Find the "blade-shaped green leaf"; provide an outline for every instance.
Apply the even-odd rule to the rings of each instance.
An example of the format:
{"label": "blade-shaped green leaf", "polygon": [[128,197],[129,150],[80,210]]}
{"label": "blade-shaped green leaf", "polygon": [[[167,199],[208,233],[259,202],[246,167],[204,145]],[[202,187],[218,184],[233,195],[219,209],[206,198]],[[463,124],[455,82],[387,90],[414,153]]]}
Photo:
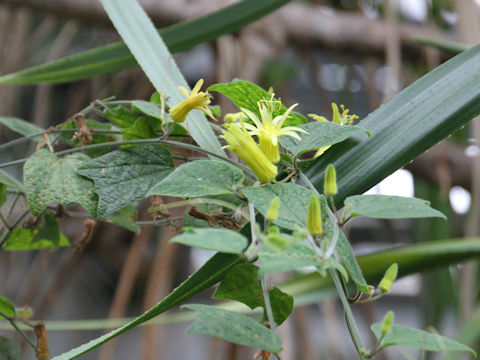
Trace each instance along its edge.
{"label": "blade-shaped green leaf", "polygon": [[323,185],[324,170],[329,163],[333,163],[337,171],[338,193],[335,198],[337,205],[341,205],[346,196],[362,193],[399,168],[403,166],[465,124],[480,113],[480,44],[460,54],[441,65],[406,88],[358,124],[372,133],[370,138],[366,135],[353,137],[335,145],[323,155],[305,172],[314,185],[320,190]]}
{"label": "blade-shaped green leaf", "polygon": [[294,155],[299,156],[304,152],[335,144],[340,142],[348,138],[355,133],[364,132],[366,131],[360,127],[352,126],[343,126],[327,121],[322,122],[313,122],[306,124],[300,125],[300,128],[308,132],[308,134],[300,133],[301,141],[289,136],[284,136],[280,138],[280,144]]}
{"label": "blade-shaped green leaf", "polygon": [[[390,346],[400,345],[412,348],[430,351],[439,351],[443,352],[454,351],[462,351],[471,352],[476,358],[476,352],[470,348],[464,345],[440,335],[416,329],[394,325],[389,333],[384,336],[381,342],[381,346],[387,347]],[[382,323],[373,323],[371,328],[378,340],[382,336],[381,327]]]}
{"label": "blade-shaped green leaf", "polygon": [[80,176],[76,173],[77,169],[88,161],[89,157],[80,153],[69,155],[62,159],[57,158],[57,156],[44,148],[35,152],[24,165],[24,180],[27,199],[30,209],[33,215],[39,215],[51,202],[58,202],[63,205],[68,205],[74,203],[80,203],[91,215],[96,216],[97,198],[93,191],[93,183],[89,180]]}
{"label": "blade-shaped green leaf", "polygon": [[458,42],[441,40],[436,39],[432,38],[419,36],[414,36],[413,41],[421,44],[430,46],[445,52],[452,55],[456,55],[470,48],[471,46],[467,44]]}
{"label": "blade-shaped green leaf", "polygon": [[282,348],[282,341],[278,334],[256,321],[245,315],[206,305],[198,305],[190,304],[183,307],[195,311],[197,319],[187,330],[187,334],[204,334],[218,337],[227,341],[242,345],[263,349],[277,354]]}
{"label": "blade-shaped green leaf", "polygon": [[[189,87],[171,54],[146,13],[136,0],[123,1],[117,0],[100,0],[115,27],[145,73],[159,93],[165,92],[171,105],[174,105],[185,99],[178,89],[178,86]],[[205,117],[200,111],[193,111],[187,116],[186,126],[192,137],[200,147],[221,155],[225,154],[220,144]]]}
{"label": "blade-shaped green leaf", "polygon": [[[137,63],[125,44],[118,42],[44,64],[25,69],[18,72],[0,77],[0,83],[16,83],[69,82],[114,73],[127,68],[136,67]],[[201,43],[211,41],[224,34],[233,32],[256,20],[286,4],[290,0],[245,0],[198,18],[163,28],[159,32],[171,52],[175,53],[187,50]]]}
{"label": "blade-shaped green leaf", "polygon": [[[40,133],[45,130],[33,124],[21,119],[13,117],[0,117],[0,124],[1,124],[7,127],[11,130],[20,134],[24,136],[28,136]],[[41,140],[41,137],[31,139],[37,142]]]}
{"label": "blade-shaped green leaf", "polygon": [[189,246],[212,250],[213,250],[225,253],[237,254],[241,254],[248,244],[248,240],[238,232],[226,229],[216,228],[188,228],[181,234],[176,236],[169,241],[179,243]]}
{"label": "blade-shaped green leaf", "polygon": [[226,194],[235,192],[241,187],[244,179],[244,174],[240,169],[227,163],[213,160],[198,160],[180,165],[177,169],[149,191],[149,195],[161,195],[183,197],[197,197]]}
{"label": "blade-shaped green leaf", "polygon": [[0,183],[4,184],[18,191],[19,192],[23,192],[24,190],[23,185],[18,181],[14,178],[1,169],[0,172]]}
{"label": "blade-shaped green leaf", "polygon": [[170,173],[174,167],[170,151],[166,146],[158,144],[145,144],[111,152],[100,157],[93,159],[78,169],[78,174],[90,178],[94,183],[93,189],[99,196],[97,212],[98,217],[102,218],[114,213],[126,206],[145,198],[148,191]]}
{"label": "blade-shaped green leaf", "polygon": [[363,216],[375,218],[393,219],[406,218],[440,217],[446,219],[445,215],[439,211],[430,207],[429,201],[415,198],[371,194],[373,195],[357,195],[351,196],[345,199],[345,206],[348,206],[351,216]]}
{"label": "blade-shaped green leaf", "polygon": [[232,267],[243,262],[243,261],[238,255],[220,253],[215,255],[185,281],[162,300],[146,312],[123,326],[80,346],[53,358],[52,360],[67,360],[75,358],[93,349],[127,331],[182,303],[202,291],[219,282]]}

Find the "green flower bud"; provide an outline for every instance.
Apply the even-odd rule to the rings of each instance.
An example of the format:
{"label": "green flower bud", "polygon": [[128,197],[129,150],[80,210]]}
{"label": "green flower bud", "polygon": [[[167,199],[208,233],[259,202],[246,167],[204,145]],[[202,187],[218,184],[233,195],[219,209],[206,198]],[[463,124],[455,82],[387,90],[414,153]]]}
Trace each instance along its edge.
{"label": "green flower bud", "polygon": [[324,194],[327,195],[331,196],[336,194],[337,192],[336,172],[334,166],[330,163],[327,167],[324,180]]}
{"label": "green flower bud", "polygon": [[307,217],[307,228],[313,236],[319,235],[323,233],[323,229],[321,211],[320,203],[318,198],[316,195],[312,195],[310,199]]}
{"label": "green flower bud", "polygon": [[389,311],[385,316],[382,323],[381,327],[381,331],[383,335],[384,335],[388,334],[391,330],[394,320],[394,313],[391,311]]}
{"label": "green flower bud", "polygon": [[384,276],[380,282],[379,285],[380,290],[384,293],[386,293],[390,291],[397,276],[398,272],[398,264],[394,263],[386,271]]}
{"label": "green flower bud", "polygon": [[279,197],[275,197],[270,204],[270,206],[267,213],[267,219],[272,222],[276,220],[278,216],[279,207],[280,205],[280,201]]}

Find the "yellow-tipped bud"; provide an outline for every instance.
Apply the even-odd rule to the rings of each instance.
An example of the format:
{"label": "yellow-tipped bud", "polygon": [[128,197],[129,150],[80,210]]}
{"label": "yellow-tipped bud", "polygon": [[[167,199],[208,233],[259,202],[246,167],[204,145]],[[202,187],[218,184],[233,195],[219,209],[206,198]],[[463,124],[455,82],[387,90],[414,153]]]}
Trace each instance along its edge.
{"label": "yellow-tipped bud", "polygon": [[323,229],[321,209],[319,200],[316,195],[312,195],[310,199],[307,217],[307,228],[313,236],[319,235],[323,233]]}
{"label": "yellow-tipped bud", "polygon": [[181,86],[178,87],[179,91],[187,98],[170,109],[170,115],[172,119],[176,122],[184,122],[189,112],[194,109],[198,109],[204,112],[208,116],[213,119],[215,119],[211,111],[207,106],[210,102],[210,95],[208,91],[204,92],[199,91],[203,83],[203,79],[199,79],[190,94],[187,89]]}
{"label": "yellow-tipped bud", "polygon": [[394,263],[386,271],[384,276],[380,282],[379,285],[380,290],[384,293],[386,293],[390,291],[397,276],[398,272],[398,264]]}
{"label": "yellow-tipped bud", "polygon": [[389,311],[385,316],[382,323],[381,327],[381,331],[384,336],[390,332],[394,322],[394,313],[391,311]]}
{"label": "yellow-tipped bud", "polygon": [[336,194],[337,192],[336,171],[333,165],[329,164],[327,167],[325,176],[324,181],[324,193],[325,195],[332,196]]}
{"label": "yellow-tipped bud", "polygon": [[335,103],[334,103],[331,104],[333,113],[333,119],[332,119],[334,123],[340,125],[341,123],[341,116],[338,107]]}
{"label": "yellow-tipped bud", "polygon": [[245,114],[242,112],[238,112],[234,113],[227,113],[224,117],[224,122],[227,123],[233,123],[239,120],[246,118]]}
{"label": "yellow-tipped bud", "polygon": [[276,220],[278,216],[279,209],[280,203],[280,199],[279,197],[275,197],[272,201],[268,210],[267,215],[267,219],[272,222]]}

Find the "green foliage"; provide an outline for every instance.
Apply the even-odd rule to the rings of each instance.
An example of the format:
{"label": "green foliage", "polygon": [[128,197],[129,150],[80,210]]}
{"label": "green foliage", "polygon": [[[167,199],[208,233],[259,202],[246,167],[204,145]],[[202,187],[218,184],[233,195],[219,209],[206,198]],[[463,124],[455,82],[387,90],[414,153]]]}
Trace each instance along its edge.
{"label": "green foliage", "polygon": [[23,192],[24,190],[23,185],[4,171],[0,169],[0,184],[4,184],[13,189],[14,189],[19,192]]}
{"label": "green foliage", "polygon": [[131,205],[128,205],[108,216],[105,221],[122,227],[126,229],[136,233],[139,231],[139,227],[136,223],[136,215],[135,206]]}
{"label": "green foliage", "polygon": [[365,132],[365,130],[358,126],[338,125],[332,122],[310,122],[312,123],[303,124],[298,127],[308,132],[308,134],[299,134],[301,138],[300,141],[292,137],[286,136],[280,138],[281,145],[295,156],[298,156],[307,151],[313,150],[341,142],[353,135],[353,134]]}
{"label": "green foliage", "polygon": [[4,337],[0,337],[0,359],[3,360],[20,360],[21,358],[21,349],[19,345],[14,341],[10,339]]}
{"label": "green foliage", "polygon": [[[6,316],[7,317],[11,318],[15,317],[16,313],[14,304],[6,298],[2,296],[0,296],[0,313]],[[0,353],[1,355],[1,351]]]}
{"label": "green foliage", "polygon": [[[271,95],[258,86],[250,82],[236,79],[229,83],[212,85],[207,89],[210,91],[216,91],[226,96],[239,108],[245,108],[251,111],[260,119],[260,114],[257,102],[264,99],[270,99]],[[290,117],[285,121],[284,126],[297,126],[307,122],[306,118],[302,115],[297,113],[291,113]],[[273,113],[273,117],[283,114],[287,109],[282,103],[279,109],[275,109]]]}
{"label": "green foliage", "polygon": [[8,186],[6,184],[0,183],[0,207],[4,204],[7,198],[7,190]]}
{"label": "green foliage", "polygon": [[31,211],[33,215],[39,215],[47,206],[53,202],[57,202],[63,205],[68,205],[74,203],[80,203],[92,216],[96,216],[97,198],[93,191],[93,183],[89,180],[77,174],[77,169],[88,161],[89,157],[80,153],[69,155],[62,159],[57,158],[57,156],[44,148],[35,152],[24,165],[24,181],[27,200]]}
{"label": "green foliage", "polygon": [[237,254],[241,254],[248,244],[248,240],[242,235],[237,232],[231,230],[218,228],[184,228],[184,232],[181,234],[176,236],[169,241],[179,243],[186,245],[226,253]]}
{"label": "green foliage", "polygon": [[151,195],[164,195],[182,197],[197,197],[226,194],[235,192],[242,187],[244,176],[243,172],[238,168],[227,163],[213,160],[199,160],[183,164],[178,167],[168,176],[163,181],[152,187],[148,194]]}
{"label": "green foliage", "polygon": [[50,241],[52,245],[52,250],[57,250],[60,245],[61,235],[59,224],[54,215],[49,213],[45,213],[42,218],[42,222],[38,232],[35,236],[32,242],[33,244],[38,241],[41,241],[42,239],[46,239]]}
{"label": "green foliage", "polygon": [[[0,117],[0,123],[7,127],[11,130],[20,134],[24,136],[28,136],[40,133],[45,130],[31,123],[18,118],[12,117]],[[39,138],[34,138],[34,141],[40,141],[42,137],[37,137]]]}
{"label": "green foliage", "polygon": [[97,212],[99,218],[103,218],[114,213],[128,205],[144,198],[149,190],[169,174],[173,169],[173,163],[169,149],[163,145],[147,144],[114,151],[91,160],[78,169],[78,174],[87,177],[92,180],[94,184],[93,189],[99,196]]}
{"label": "green foliage", "polygon": [[195,305],[191,304],[182,307],[196,311],[197,320],[187,329],[187,334],[204,334],[218,337],[227,341],[256,348],[262,349],[276,353],[280,352],[282,348],[282,340],[277,334],[249,317],[229,311],[205,305]]}
{"label": "green foliage", "polygon": [[[422,330],[413,329],[401,326],[393,325],[390,332],[383,337],[380,342],[381,346],[384,347],[399,345],[406,346],[412,348],[430,351],[440,351],[444,352],[451,351],[462,351],[471,352],[476,358],[476,352],[470,348],[464,345],[434,333],[430,333]],[[382,323],[372,324],[371,328],[377,338],[380,339],[382,335],[381,328]]]}
{"label": "green foliage", "polygon": [[369,293],[368,285],[363,275],[362,270],[357,261],[357,259],[348,241],[341,232],[339,235],[337,246],[336,248],[339,254],[343,261],[343,265],[345,266],[353,281],[357,286],[360,292]]}
{"label": "green foliage", "polygon": [[18,251],[31,250],[48,249],[53,250],[59,247],[66,247],[70,246],[70,243],[66,237],[61,233],[59,239],[53,239],[42,237],[38,237],[39,231],[38,229],[15,228],[9,234],[6,239],[6,242],[2,250],[9,251]]}
{"label": "green foliage", "polygon": [[345,205],[349,210],[352,217],[357,216],[365,216],[373,218],[395,219],[404,218],[414,218],[437,217],[447,219],[441,212],[430,207],[430,202],[421,199],[396,196],[378,195],[357,195],[348,197],[345,201]]}
{"label": "green foliage", "polygon": [[102,116],[104,117],[114,124],[122,128],[128,128],[133,126],[135,122],[139,117],[131,111],[122,105],[115,105],[111,106],[105,105],[105,109],[102,112]]}
{"label": "green foliage", "polygon": [[[230,270],[220,284],[212,297],[219,299],[229,299],[241,302],[253,309],[257,307],[262,307],[265,311],[265,302],[262,294],[262,290],[260,282],[259,268],[249,263],[237,265],[231,270]],[[293,298],[279,289],[275,287],[268,291],[274,319],[276,324],[280,325],[287,319],[293,309]],[[264,321],[266,318],[264,311]]]}

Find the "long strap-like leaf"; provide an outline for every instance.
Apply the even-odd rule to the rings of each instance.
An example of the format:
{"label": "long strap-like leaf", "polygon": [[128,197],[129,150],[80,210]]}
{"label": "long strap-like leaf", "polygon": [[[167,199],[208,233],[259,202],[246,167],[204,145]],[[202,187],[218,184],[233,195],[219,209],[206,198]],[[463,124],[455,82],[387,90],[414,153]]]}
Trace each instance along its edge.
{"label": "long strap-like leaf", "polygon": [[[129,68],[137,66],[137,63],[125,44],[120,42],[100,47],[44,64],[32,67],[10,74],[0,76],[0,83],[64,83],[114,73]],[[286,4],[290,0],[244,0],[202,17],[177,24],[159,30],[160,34],[168,47],[171,53],[175,53],[187,50],[199,44],[213,40],[224,34],[231,33],[240,29]]]}

